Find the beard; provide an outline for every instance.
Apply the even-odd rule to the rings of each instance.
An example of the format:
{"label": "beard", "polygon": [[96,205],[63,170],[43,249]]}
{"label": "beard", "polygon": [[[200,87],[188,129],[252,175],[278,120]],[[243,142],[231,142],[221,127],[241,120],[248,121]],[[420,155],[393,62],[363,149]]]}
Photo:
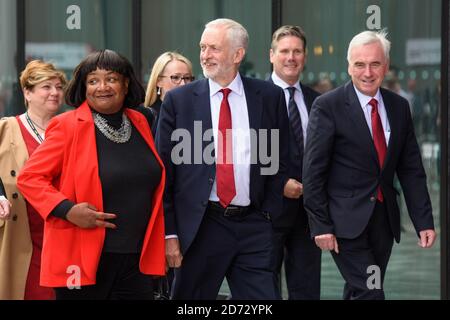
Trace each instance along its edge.
{"label": "beard", "polygon": [[207,78],[212,80],[216,82],[219,82],[215,79],[222,78],[227,78],[231,76],[231,75],[235,76],[236,71],[235,70],[235,65],[232,64],[228,65],[217,65],[213,68],[207,69],[203,63],[202,65],[203,75]]}

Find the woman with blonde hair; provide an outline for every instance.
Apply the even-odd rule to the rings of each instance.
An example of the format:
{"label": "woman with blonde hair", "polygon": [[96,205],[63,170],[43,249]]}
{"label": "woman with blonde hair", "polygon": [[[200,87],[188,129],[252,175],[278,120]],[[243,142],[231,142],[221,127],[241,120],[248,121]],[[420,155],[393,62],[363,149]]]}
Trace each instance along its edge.
{"label": "woman with blonde hair", "polygon": [[0,215],[0,271],[0,300],[7,299],[21,300],[54,299],[54,293],[50,288],[40,287],[40,277],[41,253],[43,242],[44,221],[33,206],[23,198],[17,187],[17,176],[27,160],[43,141],[48,123],[57,114],[64,100],[64,88],[67,82],[64,72],[55,68],[53,64],[38,60],[33,60],[27,64],[20,77],[20,82],[24,97],[26,112],[16,117],[8,117],[0,119],[0,174],[5,189],[0,191],[0,196],[4,195],[10,203],[4,201],[3,209]]}
{"label": "woman with blonde hair", "polygon": [[184,56],[176,52],[168,51],[160,55],[156,60],[153,66],[147,87],[144,105],[145,108],[139,108],[139,111],[144,113],[152,124],[152,131],[154,136],[156,131],[157,119],[163,99],[168,91],[174,88],[191,82],[195,79],[192,73],[192,63]]}

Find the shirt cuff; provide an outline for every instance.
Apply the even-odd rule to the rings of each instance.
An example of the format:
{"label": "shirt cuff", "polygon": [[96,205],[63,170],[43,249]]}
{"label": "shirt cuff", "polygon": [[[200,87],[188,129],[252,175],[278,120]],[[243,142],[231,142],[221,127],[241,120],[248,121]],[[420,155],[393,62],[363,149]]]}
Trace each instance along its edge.
{"label": "shirt cuff", "polygon": [[5,196],[1,195],[0,197],[0,201],[8,200],[7,199]]}
{"label": "shirt cuff", "polygon": [[174,234],[170,234],[172,235],[166,235],[165,237],[166,241],[168,239],[178,239],[178,236]]}
{"label": "shirt cuff", "polygon": [[64,200],[55,207],[50,214],[53,216],[66,220],[66,216],[69,211],[69,210],[76,204],[71,201],[66,199],[67,200]]}

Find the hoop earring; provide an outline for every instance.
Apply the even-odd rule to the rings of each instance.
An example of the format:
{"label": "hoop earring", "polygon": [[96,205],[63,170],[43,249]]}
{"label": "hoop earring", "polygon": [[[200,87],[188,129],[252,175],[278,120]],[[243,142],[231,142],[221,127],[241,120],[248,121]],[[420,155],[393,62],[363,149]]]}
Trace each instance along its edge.
{"label": "hoop earring", "polygon": [[161,89],[162,88],[158,87],[157,94],[158,96],[161,95]]}

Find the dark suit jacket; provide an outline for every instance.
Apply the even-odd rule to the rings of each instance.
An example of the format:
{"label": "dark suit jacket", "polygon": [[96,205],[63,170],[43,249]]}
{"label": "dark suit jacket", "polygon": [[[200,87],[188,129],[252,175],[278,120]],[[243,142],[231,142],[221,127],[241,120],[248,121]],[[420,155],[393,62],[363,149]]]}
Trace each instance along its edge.
{"label": "dark suit jacket", "polygon": [[375,206],[377,188],[380,184],[384,197],[392,232],[397,242],[400,242],[400,214],[396,199],[398,194],[393,185],[394,174],[397,174],[403,189],[410,216],[417,231],[434,228],[431,204],[426,184],[426,178],[417,141],[415,136],[408,103],[405,99],[390,91],[381,89],[383,99],[391,130],[386,158],[382,169],[378,163],[376,149],[352,82],[348,83],[319,97],[313,105],[309,120],[307,145],[305,149],[303,182],[304,186],[304,204],[309,216],[312,236],[329,233],[333,233],[338,237],[352,239],[360,235],[368,223]]}
{"label": "dark suit jacket", "polygon": [[[303,197],[296,199],[292,199],[284,197],[284,207],[283,214],[273,221],[274,228],[289,228],[294,224],[296,217],[300,214],[305,221],[305,225],[307,222],[306,213],[303,206]],[[289,132],[290,136],[289,145],[289,157],[288,174],[285,183],[286,183],[288,179],[296,179],[297,181],[302,182],[302,176],[303,154],[300,154],[294,138],[291,126],[289,124]],[[314,90],[299,83],[304,97],[304,101],[309,115],[313,102],[320,94]],[[273,83],[272,77],[267,80],[272,83]]]}
{"label": "dark suit jacket", "polygon": [[[183,253],[188,249],[196,234],[204,215],[215,178],[215,164],[206,164],[202,159],[201,164],[183,164],[175,165],[171,159],[172,148],[179,143],[170,139],[175,129],[184,129],[192,135],[192,141],[202,139],[194,135],[194,122],[200,121],[202,137],[205,131],[212,128],[209,87],[208,80],[203,79],[169,91],[165,97],[160,114],[156,138],[156,142],[159,153],[166,167],[167,177],[164,201],[166,234],[177,234],[180,242]],[[285,178],[288,158],[288,144],[283,142],[289,140],[288,127],[288,121],[284,94],[279,87],[264,81],[241,77],[247,102],[249,119],[249,128],[254,129],[279,129],[279,169],[276,175],[261,175],[261,168],[271,166],[262,164],[259,159],[250,167],[250,198],[252,207],[257,210],[269,212],[272,217],[279,215],[282,209],[282,189]],[[191,161],[199,154],[195,152],[196,143],[190,143]],[[207,152],[206,147],[211,144],[213,139],[200,142],[201,150]],[[267,151],[272,149],[270,137],[267,142]]]}
{"label": "dark suit jacket", "polygon": [[147,107],[140,105],[134,109],[140,112],[146,117],[147,121],[148,122],[152,132],[153,137],[157,136],[156,135],[156,131],[158,119],[158,117],[162,103],[160,99],[158,98],[151,106]]}

